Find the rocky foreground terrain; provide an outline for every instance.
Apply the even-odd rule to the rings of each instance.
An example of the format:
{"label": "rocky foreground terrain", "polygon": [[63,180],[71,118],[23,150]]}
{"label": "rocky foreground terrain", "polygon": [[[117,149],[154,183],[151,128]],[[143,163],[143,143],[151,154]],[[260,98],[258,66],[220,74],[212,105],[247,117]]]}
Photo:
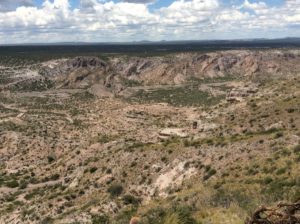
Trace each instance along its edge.
{"label": "rocky foreground terrain", "polygon": [[29,59],[1,58],[0,64],[0,223],[97,223],[186,224],[200,223],[205,224],[243,224],[261,204],[273,205],[280,201],[294,202],[300,195],[300,50],[242,50],[201,53],[183,53],[149,57],[118,55],[82,56],[35,61]]}

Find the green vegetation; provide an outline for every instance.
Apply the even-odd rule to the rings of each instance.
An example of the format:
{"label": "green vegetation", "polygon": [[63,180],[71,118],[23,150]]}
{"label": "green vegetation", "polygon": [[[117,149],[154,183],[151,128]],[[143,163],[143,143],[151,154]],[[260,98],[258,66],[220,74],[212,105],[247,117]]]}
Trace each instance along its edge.
{"label": "green vegetation", "polygon": [[84,92],[79,92],[72,95],[72,99],[75,101],[90,101],[95,99],[95,96],[91,93],[87,91],[82,91]]}
{"label": "green vegetation", "polygon": [[91,172],[89,173],[92,173],[96,172],[98,168],[96,167],[91,167],[89,171]]}
{"label": "green vegetation", "polygon": [[15,188],[19,187],[19,185],[18,181],[14,180],[8,182],[7,181],[6,186],[11,188]]}
{"label": "green vegetation", "polygon": [[143,85],[143,83],[139,81],[135,80],[127,79],[123,79],[123,84],[127,87],[134,87]]}
{"label": "green vegetation", "polygon": [[54,82],[50,80],[46,79],[41,81],[36,81],[25,83],[19,83],[12,88],[11,90],[16,91],[23,91],[27,92],[36,91],[45,91],[53,87],[54,87]]}
{"label": "green vegetation", "polygon": [[114,218],[112,222],[114,224],[128,224],[136,212],[136,208],[134,207],[127,207],[129,208],[125,208],[120,211]]}
{"label": "green vegetation", "polygon": [[46,193],[45,190],[46,189],[38,188],[31,191],[31,192],[26,194],[24,198],[28,201],[29,201],[35,198],[36,197],[41,197]]}
{"label": "green vegetation", "polygon": [[117,135],[110,135],[102,134],[98,134],[98,136],[97,136],[93,138],[92,138],[91,142],[94,143],[98,143],[96,142],[104,144],[115,140],[116,138],[117,140],[119,136]]}
{"label": "green vegetation", "polygon": [[146,212],[148,213],[143,214],[142,221],[143,224],[150,224],[154,223],[161,224],[197,224],[198,222],[193,218],[192,213],[192,208],[186,206],[174,205],[166,208],[162,207],[157,207]]}
{"label": "green vegetation", "polygon": [[113,184],[108,188],[107,192],[108,191],[109,194],[110,192],[111,197],[116,197],[122,194],[123,190],[123,186],[119,184]]}
{"label": "green vegetation", "polygon": [[300,144],[298,145],[293,148],[293,152],[296,153],[300,153]]}
{"label": "green vegetation", "polygon": [[92,216],[92,224],[109,224],[110,222],[109,217],[104,215],[94,216],[96,215]]}
{"label": "green vegetation", "polygon": [[48,155],[47,157],[48,163],[51,163],[55,161],[56,159],[55,155]]}
{"label": "green vegetation", "polygon": [[218,83],[227,82],[235,80],[238,80],[239,78],[238,76],[228,75],[230,74],[220,77],[208,78],[199,79],[201,78],[191,77],[188,81],[189,83],[194,84],[203,84]]}
{"label": "green vegetation", "polygon": [[207,180],[211,177],[217,173],[217,171],[216,170],[209,167],[210,168],[206,170],[206,175],[202,178],[205,180]]}
{"label": "green vegetation", "polygon": [[127,194],[123,196],[123,200],[124,204],[129,205],[127,204],[138,205],[140,202],[141,201],[137,198],[131,195]]}
{"label": "green vegetation", "polygon": [[132,101],[136,101],[142,103],[149,103],[153,102],[166,103],[176,106],[209,106],[214,105],[218,103],[225,98],[225,95],[215,97],[206,92],[200,90],[196,87],[190,86],[184,86],[180,87],[170,87],[160,88],[148,90],[140,90],[133,95],[130,99]]}

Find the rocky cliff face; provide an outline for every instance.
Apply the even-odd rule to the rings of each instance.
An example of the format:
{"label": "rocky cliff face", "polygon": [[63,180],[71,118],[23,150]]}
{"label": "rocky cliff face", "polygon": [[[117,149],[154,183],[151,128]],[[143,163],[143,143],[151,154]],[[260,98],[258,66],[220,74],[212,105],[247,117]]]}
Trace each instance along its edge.
{"label": "rocky cliff face", "polygon": [[[31,83],[40,83],[44,81],[48,82],[49,80],[55,84],[50,87],[61,88],[86,88],[95,86],[111,93],[120,93],[129,86],[135,85],[164,85],[183,84],[193,79],[203,79],[234,76],[239,77],[258,78],[262,79],[282,75],[297,74],[300,70],[300,64],[298,63],[300,58],[300,50],[231,50],[206,53],[184,53],[153,57],[144,57],[112,56],[105,61],[99,58],[82,56],[70,59],[51,60],[38,65],[39,71],[26,68],[26,74],[23,70],[16,73],[15,78],[10,75],[9,82],[4,82],[4,85],[0,85],[0,89],[7,89],[14,88],[14,85],[24,85],[31,86]],[[30,73],[36,74],[34,77],[26,75]]]}
{"label": "rocky cliff face", "polygon": [[96,57],[78,57],[68,60],[52,61],[44,63],[40,71],[41,74],[46,77],[56,81],[58,88],[65,87],[78,88],[82,87],[86,87],[98,82],[106,71],[107,67],[106,63],[100,59]]}
{"label": "rocky cliff face", "polygon": [[41,70],[41,74],[57,81],[59,87],[76,87],[89,86],[96,83],[101,84],[108,88],[117,87],[120,91],[121,80],[133,80],[146,85],[169,84],[181,84],[192,78],[202,79],[229,76],[267,76],[279,74],[288,74],[300,71],[300,66],[298,62],[300,58],[300,51],[278,50],[252,51],[248,50],[238,50],[234,51],[228,51],[208,53],[193,53],[177,54],[166,57],[151,57],[147,58],[129,57],[112,57],[106,62],[96,57],[79,57],[55,63],[46,63]]}
{"label": "rocky cliff face", "polygon": [[297,62],[300,58],[300,51],[254,51],[239,50],[235,51],[218,52],[203,54],[199,53],[193,54],[190,53],[171,56],[167,59],[158,57],[154,58],[147,58],[143,59],[137,58],[131,58],[126,62],[119,59],[115,59],[110,61],[111,66],[115,69],[116,73],[126,77],[142,80],[148,84],[156,84],[160,83],[167,84],[181,83],[192,77],[199,78],[209,78],[220,77],[230,75],[242,76],[259,75],[272,75],[280,73],[293,73],[299,71],[300,67]]}

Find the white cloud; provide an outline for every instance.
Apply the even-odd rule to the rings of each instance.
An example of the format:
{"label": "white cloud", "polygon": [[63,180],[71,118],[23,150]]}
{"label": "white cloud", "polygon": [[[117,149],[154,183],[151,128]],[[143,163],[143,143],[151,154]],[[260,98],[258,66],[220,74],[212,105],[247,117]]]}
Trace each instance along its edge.
{"label": "white cloud", "polygon": [[149,9],[149,4],[140,4],[154,1],[122,1],[117,3],[110,0],[106,1],[94,0],[82,0],[78,8],[71,8],[69,0],[46,0],[41,7],[21,4],[15,10],[0,12],[0,43],[21,42],[92,41],[127,41],[145,39],[155,40],[166,39],[210,39],[257,37],[265,35],[279,34],[286,35],[290,33],[294,35],[300,35],[300,30],[293,30],[289,27],[300,25],[300,0],[286,0],[282,6],[271,7],[262,0],[258,2],[253,2],[249,0],[245,0],[243,4],[225,7],[220,0],[177,0],[168,6],[154,11]]}
{"label": "white cloud", "polygon": [[184,25],[195,24],[209,21],[214,15],[218,11],[219,5],[217,0],[197,0],[189,1],[177,0],[168,7],[160,9],[158,13],[160,18],[160,22],[164,23],[164,24],[168,25],[168,24],[181,26]]}
{"label": "white cloud", "polygon": [[264,2],[258,2],[250,3],[249,0],[245,0],[244,4],[243,5],[244,8],[251,9],[257,12],[260,12],[258,11],[263,10],[268,9],[267,4]]}

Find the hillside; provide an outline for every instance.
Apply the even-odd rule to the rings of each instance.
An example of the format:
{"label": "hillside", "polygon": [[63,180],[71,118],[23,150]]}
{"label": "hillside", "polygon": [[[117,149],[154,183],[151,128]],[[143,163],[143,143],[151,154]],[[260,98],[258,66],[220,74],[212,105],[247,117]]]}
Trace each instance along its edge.
{"label": "hillside", "polygon": [[136,217],[136,223],[147,224],[201,224],[243,224],[260,205],[274,205],[280,201],[292,202],[300,198],[300,50],[273,49],[269,50],[236,50],[199,53],[175,53],[150,57],[123,55],[110,55],[65,57],[37,61],[8,57],[0,61],[0,223],[106,223],[127,224]]}

